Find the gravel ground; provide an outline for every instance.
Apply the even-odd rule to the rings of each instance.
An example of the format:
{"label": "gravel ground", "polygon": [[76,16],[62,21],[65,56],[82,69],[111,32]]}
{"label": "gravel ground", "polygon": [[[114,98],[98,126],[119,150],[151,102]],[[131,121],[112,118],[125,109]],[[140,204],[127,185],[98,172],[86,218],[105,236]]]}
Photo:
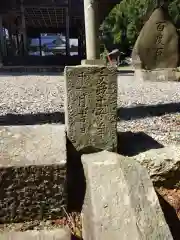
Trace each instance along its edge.
{"label": "gravel ground", "polygon": [[179,102],[180,104],[180,82],[147,82],[135,81],[133,76],[119,76],[118,81],[118,105],[122,107],[130,107],[140,105],[152,105],[170,103],[174,103]]}
{"label": "gravel ground", "polygon": [[[133,76],[125,77],[127,76],[120,76],[118,82],[118,106],[124,108],[131,108],[132,110],[128,112],[130,120],[126,121],[119,119],[118,126],[118,131],[122,132],[126,131],[139,132],[143,132],[150,136],[157,141],[163,145],[174,144],[180,143],[180,82],[142,82],[134,81]],[[138,114],[134,119],[130,117],[134,115],[137,112],[144,117],[140,118],[139,119]],[[148,106],[153,106],[151,105],[157,106],[153,110],[148,108]],[[158,107],[158,105],[165,105],[162,110],[162,107]],[[121,113],[121,109],[119,112]]]}
{"label": "gravel ground", "polygon": [[[123,108],[118,111],[120,115],[118,125],[118,131],[130,131],[137,132],[142,131],[155,139],[165,145],[171,143],[176,143],[180,142],[180,82],[141,82],[135,81],[133,76],[118,76],[118,108]],[[4,75],[6,76],[0,76],[0,115],[13,114],[19,114],[56,112],[63,111],[64,95],[64,84],[62,76],[45,76],[41,75],[37,76],[35,75],[19,76],[17,77]],[[147,106],[156,105],[160,104],[172,104],[160,110],[162,114],[159,114],[157,106],[153,111],[157,113],[152,113],[152,109],[148,110]],[[128,110],[128,119],[123,120],[126,114],[123,109]],[[144,106],[145,108],[139,110],[137,107],[141,107]],[[123,117],[121,117],[121,112],[123,113]],[[138,115],[140,112],[141,118]]]}
{"label": "gravel ground", "polygon": [[0,79],[0,115],[11,114],[19,114],[38,113],[42,113],[55,112],[62,111],[64,104],[64,81],[63,83],[64,78],[61,76],[46,76],[40,75],[14,76],[6,76],[8,75],[2,76],[1,74]]}

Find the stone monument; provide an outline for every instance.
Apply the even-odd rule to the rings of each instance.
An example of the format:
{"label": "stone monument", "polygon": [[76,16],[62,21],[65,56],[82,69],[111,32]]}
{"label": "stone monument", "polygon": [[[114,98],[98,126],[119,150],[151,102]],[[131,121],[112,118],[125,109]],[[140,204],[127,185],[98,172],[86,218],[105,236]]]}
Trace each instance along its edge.
{"label": "stone monument", "polygon": [[148,21],[147,21],[142,29],[136,42],[132,54],[132,58],[135,69],[143,69],[137,73],[142,73],[142,78],[148,80],[176,80],[176,75],[174,69],[178,67],[179,55],[179,39],[177,31],[171,20],[166,7],[162,6],[162,7],[158,8],[153,12]]}
{"label": "stone monument", "polygon": [[66,100],[65,105],[66,110],[65,115],[65,119],[67,131],[67,136],[77,151],[81,151],[87,149],[94,149],[116,151],[117,145],[117,121],[116,117],[117,107],[117,74],[116,68],[110,68],[100,65],[96,65],[92,66],[88,65],[79,65],[81,66],[69,67],[65,67]]}

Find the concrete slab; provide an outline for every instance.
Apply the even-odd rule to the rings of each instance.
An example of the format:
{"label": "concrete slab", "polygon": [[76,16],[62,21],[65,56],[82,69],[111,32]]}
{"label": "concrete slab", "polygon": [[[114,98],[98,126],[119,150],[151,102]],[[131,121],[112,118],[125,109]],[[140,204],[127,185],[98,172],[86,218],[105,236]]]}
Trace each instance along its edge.
{"label": "concrete slab", "polygon": [[66,207],[66,193],[65,189],[66,169],[66,142],[65,127],[61,125],[52,125],[49,124],[45,125],[19,126],[0,126],[0,183],[1,187],[0,202],[0,222],[3,223],[28,221],[62,217],[64,214],[62,206]]}
{"label": "concrete slab", "polygon": [[3,240],[69,240],[71,239],[71,235],[69,231],[67,230],[61,229],[57,229],[59,230],[54,230],[34,231],[18,232],[14,232],[4,233],[0,234],[0,239]]}
{"label": "concrete slab", "polygon": [[21,166],[39,165],[66,164],[66,141],[65,126],[58,124],[45,124],[43,125],[17,126],[0,126],[0,167]]}

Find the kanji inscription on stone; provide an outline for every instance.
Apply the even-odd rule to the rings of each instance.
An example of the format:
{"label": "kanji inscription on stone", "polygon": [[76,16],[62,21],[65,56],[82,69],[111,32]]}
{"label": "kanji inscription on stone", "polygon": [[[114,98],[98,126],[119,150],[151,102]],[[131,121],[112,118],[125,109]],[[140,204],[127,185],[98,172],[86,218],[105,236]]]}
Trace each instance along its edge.
{"label": "kanji inscription on stone", "polygon": [[88,147],[93,147],[98,149],[115,151],[117,147],[117,77],[116,68],[108,68],[104,66],[92,66],[80,65],[82,66],[68,67],[65,68],[65,86],[66,90],[65,103],[65,119],[67,132],[67,136],[74,146],[79,151]]}
{"label": "kanji inscription on stone", "polygon": [[173,23],[169,15],[168,10],[165,6],[155,9],[150,17],[143,27],[135,44],[134,48],[132,52],[132,57],[135,68],[141,68],[147,70],[163,69],[170,68],[174,68],[178,67],[179,61],[179,38],[176,27]]}

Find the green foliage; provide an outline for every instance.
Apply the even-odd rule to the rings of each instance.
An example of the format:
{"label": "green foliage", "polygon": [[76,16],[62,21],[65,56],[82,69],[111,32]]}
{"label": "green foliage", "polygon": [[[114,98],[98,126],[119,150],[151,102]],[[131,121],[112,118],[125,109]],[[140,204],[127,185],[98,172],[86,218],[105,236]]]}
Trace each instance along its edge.
{"label": "green foliage", "polygon": [[[123,0],[115,6],[104,21],[101,27],[101,31],[103,34],[102,40],[106,47],[110,50],[114,47],[118,47],[122,51],[126,52],[133,47],[138,36],[145,22],[149,17],[152,12],[162,1],[158,0]],[[169,0],[169,12],[174,22],[178,26],[180,26],[180,0]]]}
{"label": "green foliage", "polygon": [[175,1],[171,1],[171,3],[169,5],[169,12],[174,22],[177,26],[178,27],[180,27],[180,1],[178,0],[173,0]]}

